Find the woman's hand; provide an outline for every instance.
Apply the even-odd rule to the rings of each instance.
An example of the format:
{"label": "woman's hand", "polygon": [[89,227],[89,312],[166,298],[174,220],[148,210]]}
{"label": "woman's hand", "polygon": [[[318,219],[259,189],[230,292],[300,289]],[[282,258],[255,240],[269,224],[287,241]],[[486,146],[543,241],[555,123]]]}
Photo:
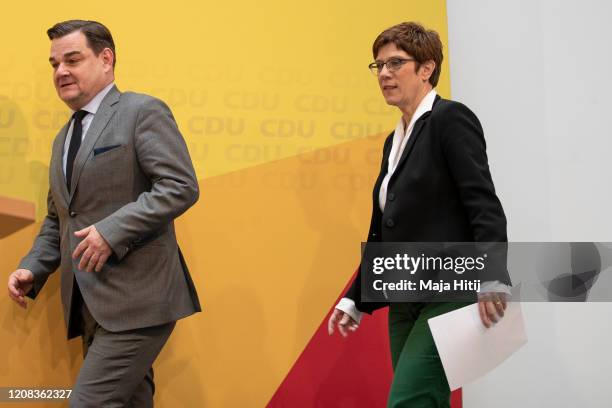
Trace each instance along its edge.
{"label": "woman's hand", "polygon": [[507,306],[507,297],[506,293],[496,292],[487,292],[478,295],[478,306],[481,319],[485,327],[490,328],[503,317]]}
{"label": "woman's hand", "polygon": [[350,315],[338,309],[334,309],[334,310],[328,322],[328,334],[331,336],[334,332],[334,327],[337,326],[340,333],[343,337],[347,337],[349,331],[353,332],[356,331],[359,325]]}

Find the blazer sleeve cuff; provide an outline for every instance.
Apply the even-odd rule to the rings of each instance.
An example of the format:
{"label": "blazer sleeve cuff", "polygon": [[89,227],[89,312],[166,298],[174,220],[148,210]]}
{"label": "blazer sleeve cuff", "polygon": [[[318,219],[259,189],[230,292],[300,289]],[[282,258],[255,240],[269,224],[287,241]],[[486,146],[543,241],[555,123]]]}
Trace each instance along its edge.
{"label": "blazer sleeve cuff", "polygon": [[504,293],[511,296],[511,291],[509,286],[497,280],[495,281],[488,281],[482,282],[479,292],[480,294],[487,293],[495,292],[500,293]]}
{"label": "blazer sleeve cuff", "polygon": [[26,295],[28,297],[32,299],[36,298],[44,286],[48,278],[48,274],[39,273],[36,266],[36,262],[32,262],[27,259],[23,259],[18,266],[18,269],[25,269],[31,271],[34,277],[34,280],[32,288]]}
{"label": "blazer sleeve cuff", "polygon": [[102,237],[109,245],[118,261],[120,261],[126,256],[130,249],[128,245],[123,244],[122,240],[119,239],[120,235],[119,230],[114,222],[108,217],[93,225]]}
{"label": "blazer sleeve cuff", "polygon": [[358,310],[353,300],[345,297],[341,299],[335,308],[340,310],[348,314],[358,324],[360,323],[363,313]]}

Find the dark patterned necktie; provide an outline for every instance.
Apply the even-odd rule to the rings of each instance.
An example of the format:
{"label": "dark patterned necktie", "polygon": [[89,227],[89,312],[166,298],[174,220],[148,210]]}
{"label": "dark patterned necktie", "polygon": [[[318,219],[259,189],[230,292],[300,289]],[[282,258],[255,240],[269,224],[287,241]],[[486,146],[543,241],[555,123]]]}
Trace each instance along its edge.
{"label": "dark patterned necktie", "polygon": [[71,190],[71,179],[73,170],[74,162],[76,156],[80,147],[82,139],[82,120],[89,112],[83,110],[79,110],[72,115],[73,123],[73,129],[68,152],[66,167],[66,180],[68,191],[69,193]]}

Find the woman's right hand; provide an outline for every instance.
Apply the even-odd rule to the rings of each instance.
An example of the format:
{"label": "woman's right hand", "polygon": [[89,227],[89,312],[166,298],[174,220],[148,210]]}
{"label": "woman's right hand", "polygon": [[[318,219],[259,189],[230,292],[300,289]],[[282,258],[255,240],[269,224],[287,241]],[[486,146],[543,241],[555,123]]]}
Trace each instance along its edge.
{"label": "woman's right hand", "polygon": [[328,334],[331,336],[334,332],[334,327],[337,326],[340,333],[343,337],[347,337],[349,331],[353,332],[356,331],[359,326],[359,324],[348,314],[339,309],[335,308],[329,319],[328,324]]}

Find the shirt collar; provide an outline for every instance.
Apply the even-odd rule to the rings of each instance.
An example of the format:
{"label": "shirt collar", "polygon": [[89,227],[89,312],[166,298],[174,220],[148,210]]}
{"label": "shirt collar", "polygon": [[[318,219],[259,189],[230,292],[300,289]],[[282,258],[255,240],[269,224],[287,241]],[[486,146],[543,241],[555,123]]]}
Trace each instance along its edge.
{"label": "shirt collar", "polygon": [[413,127],[414,123],[422,116],[426,113],[432,110],[433,104],[434,104],[437,93],[435,89],[430,90],[421,101],[412,117],[410,122],[405,129],[404,126],[403,117],[400,117],[399,121],[396,127],[396,134],[403,134]]}
{"label": "shirt collar", "polygon": [[91,114],[95,115],[101,104],[104,98],[113,87],[115,84],[112,82],[104,88],[97,94],[94,97],[90,102],[80,109],[86,111]]}

